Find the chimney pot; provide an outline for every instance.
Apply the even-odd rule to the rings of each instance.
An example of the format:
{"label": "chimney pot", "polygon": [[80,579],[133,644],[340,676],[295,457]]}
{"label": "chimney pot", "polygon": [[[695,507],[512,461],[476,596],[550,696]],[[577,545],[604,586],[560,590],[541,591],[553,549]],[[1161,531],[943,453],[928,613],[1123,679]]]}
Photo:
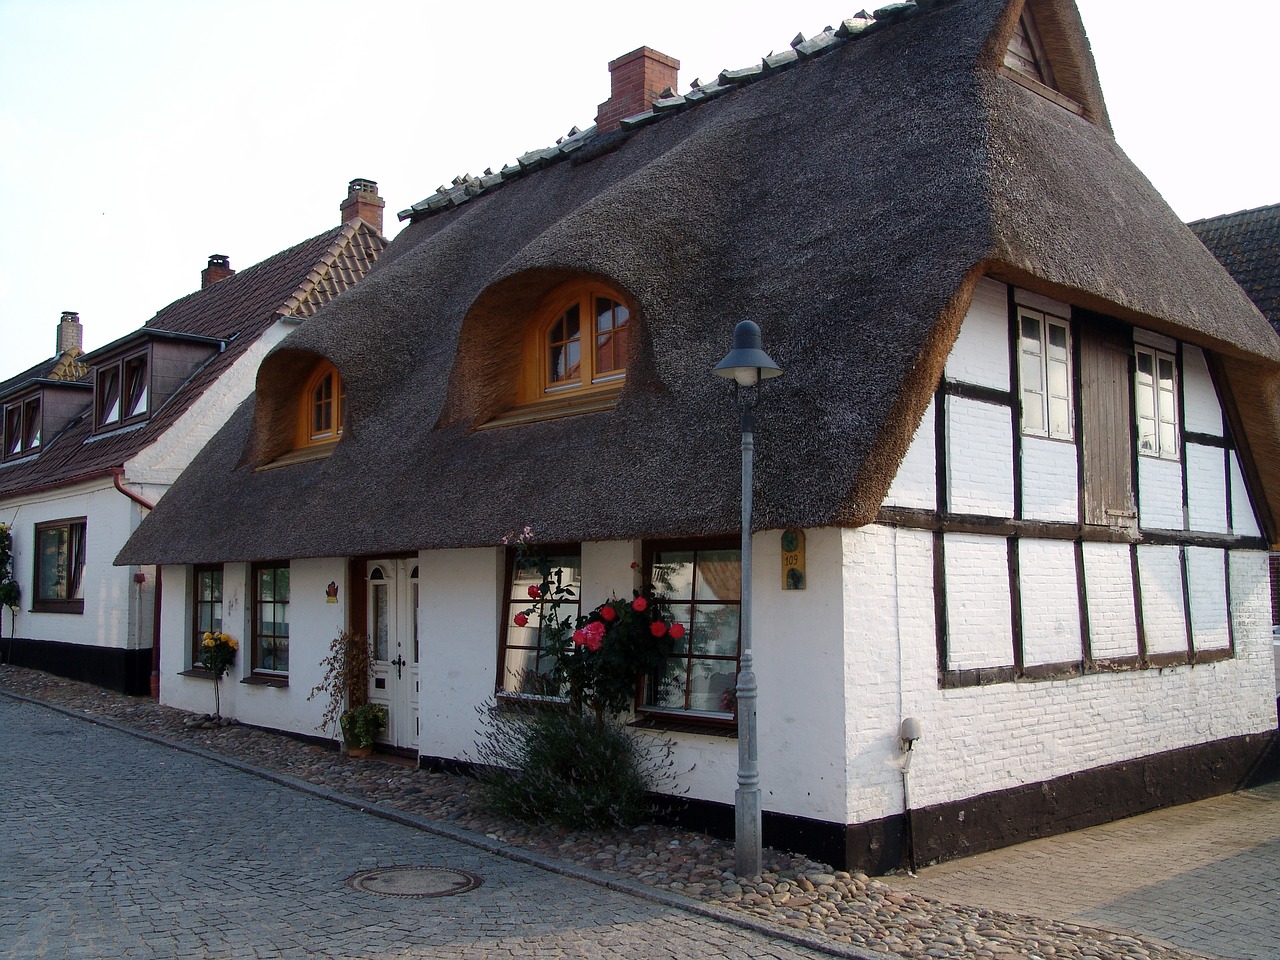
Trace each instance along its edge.
{"label": "chimney pot", "polygon": [[61,357],[69,354],[77,356],[83,353],[83,329],[80,323],[78,311],[63,311],[58,325],[57,338],[57,355]]}
{"label": "chimney pot", "polygon": [[679,61],[651,48],[641,47],[610,62],[608,66],[611,76],[611,98],[599,105],[596,121],[597,133],[607,133],[620,129],[622,119],[647,111],[667,88],[676,89]]}
{"label": "chimney pot", "polygon": [[221,280],[234,275],[236,271],[230,267],[229,257],[221,254],[211,254],[208,259],[208,264],[201,274],[201,289],[206,289]]}
{"label": "chimney pot", "polygon": [[378,187],[376,182],[365,178],[357,178],[349,181],[347,198],[339,205],[343,224],[347,223],[354,219],[361,219],[381,236],[383,229],[383,213],[386,201],[378,195]]}

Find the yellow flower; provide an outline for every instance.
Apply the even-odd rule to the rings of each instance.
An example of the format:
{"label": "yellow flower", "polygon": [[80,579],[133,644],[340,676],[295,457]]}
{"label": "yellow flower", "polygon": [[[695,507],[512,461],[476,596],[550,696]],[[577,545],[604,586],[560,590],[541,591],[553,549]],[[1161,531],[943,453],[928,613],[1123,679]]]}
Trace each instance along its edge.
{"label": "yellow flower", "polygon": [[205,632],[203,635],[203,640],[207,642],[213,640],[213,635],[209,632]]}
{"label": "yellow flower", "polygon": [[201,645],[204,647],[211,648],[214,646],[213,640],[206,635],[206,639],[203,640]]}

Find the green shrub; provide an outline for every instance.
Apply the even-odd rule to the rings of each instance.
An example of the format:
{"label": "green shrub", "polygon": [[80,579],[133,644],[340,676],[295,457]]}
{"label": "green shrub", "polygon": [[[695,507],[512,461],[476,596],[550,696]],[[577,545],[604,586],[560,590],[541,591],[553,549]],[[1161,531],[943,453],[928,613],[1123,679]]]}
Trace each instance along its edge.
{"label": "green shrub", "polygon": [[635,732],[612,720],[604,722],[559,705],[507,705],[482,707],[483,727],[476,750],[483,803],[494,813],[527,822],[548,822],[574,828],[603,828],[634,825],[651,818],[654,810],[648,795],[660,782],[671,778],[671,746],[668,741]]}

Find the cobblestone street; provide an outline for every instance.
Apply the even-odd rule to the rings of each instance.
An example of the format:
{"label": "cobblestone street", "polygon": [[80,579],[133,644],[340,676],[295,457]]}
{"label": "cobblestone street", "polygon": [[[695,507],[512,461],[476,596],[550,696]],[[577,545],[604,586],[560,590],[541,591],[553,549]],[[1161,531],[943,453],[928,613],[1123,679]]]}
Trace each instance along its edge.
{"label": "cobblestone street", "polygon": [[[211,762],[31,705],[0,698],[0,762],[6,770],[0,858],[0,955],[15,958],[244,958],[359,957],[560,958],[806,958],[820,955],[755,933],[551,873],[344,807]],[[351,890],[344,881],[359,870],[391,865],[446,866],[479,874],[484,885],[466,894],[425,899],[388,897]]]}

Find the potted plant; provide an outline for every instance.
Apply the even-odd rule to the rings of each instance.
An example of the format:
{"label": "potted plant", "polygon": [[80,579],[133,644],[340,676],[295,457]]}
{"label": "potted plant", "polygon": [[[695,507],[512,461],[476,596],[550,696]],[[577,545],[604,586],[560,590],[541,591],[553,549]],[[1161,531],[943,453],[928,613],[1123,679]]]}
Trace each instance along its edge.
{"label": "potted plant", "polygon": [[341,733],[349,756],[367,756],[371,753],[376,736],[386,728],[389,719],[387,707],[369,703],[368,693],[373,652],[368,636],[343,631],[331,642],[329,655],[320,662],[325,669],[324,677],[309,693],[308,700],[324,695],[327,701],[318,731]]}

